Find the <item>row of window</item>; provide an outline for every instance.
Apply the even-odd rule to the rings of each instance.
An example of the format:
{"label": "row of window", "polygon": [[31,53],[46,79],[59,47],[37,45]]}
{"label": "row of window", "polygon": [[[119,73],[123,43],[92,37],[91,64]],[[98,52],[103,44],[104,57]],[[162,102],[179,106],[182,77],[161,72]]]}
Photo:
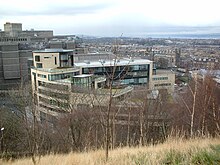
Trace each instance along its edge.
{"label": "row of window", "polygon": [[171,86],[171,83],[164,83],[162,84],[156,84],[153,86],[157,87],[166,86]]}
{"label": "row of window", "polygon": [[[135,65],[131,66],[116,66],[115,71],[116,72],[131,71],[144,71],[148,70],[148,65]],[[94,74],[99,73],[112,72],[113,70],[113,68],[114,66],[110,67],[101,67],[87,68],[83,68],[83,74],[92,74],[90,73]]]}
{"label": "row of window", "polygon": [[60,99],[65,99],[66,101],[69,97],[68,94],[58,93],[50,91],[46,91],[41,89],[39,89],[39,93],[49,97]]}
{"label": "row of window", "polygon": [[2,38],[1,37],[0,42],[13,41],[27,41],[27,38]]}
{"label": "row of window", "polygon": [[134,85],[141,84],[146,84],[148,80],[147,78],[133,78],[131,79],[126,79],[120,80],[121,84],[127,84],[125,85],[132,84],[136,84]]}
{"label": "row of window", "polygon": [[59,80],[64,79],[71,78],[71,77],[79,74],[79,72],[75,72],[71,73],[68,73],[60,74],[48,75],[48,80],[51,81]]}
{"label": "row of window", "polygon": [[168,77],[156,77],[154,78],[152,79],[154,80],[168,80]]}
{"label": "row of window", "polygon": [[82,78],[74,78],[73,80],[73,84],[79,86],[87,86],[85,87],[91,86],[92,81],[91,77],[86,77]]}
{"label": "row of window", "polygon": [[43,81],[38,81],[38,85],[41,86],[52,89],[60,90],[67,91],[68,90],[68,86],[66,85],[55,84],[42,82]]}

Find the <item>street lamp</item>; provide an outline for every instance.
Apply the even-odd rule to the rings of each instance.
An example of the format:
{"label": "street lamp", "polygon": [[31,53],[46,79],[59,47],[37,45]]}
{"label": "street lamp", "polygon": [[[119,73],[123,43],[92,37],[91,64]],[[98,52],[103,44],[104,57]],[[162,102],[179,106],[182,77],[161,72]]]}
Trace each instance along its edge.
{"label": "street lamp", "polygon": [[0,132],[1,134],[1,140],[0,138],[1,146],[1,152],[3,153],[4,146],[3,139],[3,135],[4,127],[2,127]]}

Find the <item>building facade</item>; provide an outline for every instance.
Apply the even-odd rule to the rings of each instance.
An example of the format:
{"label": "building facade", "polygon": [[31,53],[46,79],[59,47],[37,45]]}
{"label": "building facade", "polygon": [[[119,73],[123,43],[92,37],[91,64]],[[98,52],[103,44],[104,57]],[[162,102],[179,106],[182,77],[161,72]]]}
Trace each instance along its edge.
{"label": "building facade", "polygon": [[23,31],[22,28],[22,24],[20,23],[14,23],[6,22],[4,25],[4,31],[0,31],[0,90],[7,90],[12,88],[16,88],[22,82],[26,82],[31,79],[30,78],[30,68],[32,65],[32,52],[29,46],[30,44],[38,42],[44,42],[53,37],[53,31],[36,31],[32,30],[28,31]]}
{"label": "building facade", "polygon": [[30,78],[29,74],[30,72],[31,63],[29,63],[29,61],[32,57],[32,52],[29,50],[19,50],[18,45],[17,43],[6,43],[0,45],[0,90],[5,90],[13,88],[16,88],[19,84],[19,83],[28,81]]}
{"label": "building facade", "polygon": [[[143,59],[128,59],[124,58],[122,59],[103,60],[95,61],[88,61],[75,63],[76,67],[80,68],[82,74],[88,74],[103,75],[112,79],[113,78],[114,80],[114,85],[147,85],[151,83],[152,70],[153,62],[149,60]],[[112,78],[112,74],[114,74],[114,75]]]}
{"label": "building facade", "polygon": [[[108,101],[109,97],[109,91],[106,78],[107,77],[93,74],[83,74],[80,67],[76,67],[73,59],[73,50],[53,49],[48,49],[46,50],[34,51],[33,54],[34,66],[31,70],[32,87],[34,99],[37,106],[39,110],[39,115],[42,120],[47,116],[54,117],[67,113],[76,108],[93,106],[106,105]],[[112,97],[115,99],[123,99],[124,96],[130,93],[133,89],[133,87],[125,86],[115,89]]]}
{"label": "building facade", "polygon": [[4,31],[0,31],[0,42],[12,42],[10,41],[17,42],[42,42],[47,41],[53,37],[53,31],[51,30],[33,30],[35,29],[27,30],[22,30],[22,24],[20,23],[14,23],[6,22],[4,25]]}
{"label": "building facade", "polygon": [[175,73],[172,72],[168,70],[158,70],[157,69],[156,74],[152,75],[152,81],[149,88],[153,90],[155,89],[157,90],[166,89],[170,94],[174,92],[175,77]]}

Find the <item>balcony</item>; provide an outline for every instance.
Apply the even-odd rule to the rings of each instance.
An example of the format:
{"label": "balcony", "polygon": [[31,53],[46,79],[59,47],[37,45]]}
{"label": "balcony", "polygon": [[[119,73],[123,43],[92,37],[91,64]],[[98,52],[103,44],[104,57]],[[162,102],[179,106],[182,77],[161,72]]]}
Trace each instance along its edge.
{"label": "balcony", "polygon": [[71,72],[75,72],[80,71],[80,69],[71,67],[66,67],[52,68],[40,68],[32,67],[33,70],[34,68],[37,72],[37,70],[51,73],[62,73]]}

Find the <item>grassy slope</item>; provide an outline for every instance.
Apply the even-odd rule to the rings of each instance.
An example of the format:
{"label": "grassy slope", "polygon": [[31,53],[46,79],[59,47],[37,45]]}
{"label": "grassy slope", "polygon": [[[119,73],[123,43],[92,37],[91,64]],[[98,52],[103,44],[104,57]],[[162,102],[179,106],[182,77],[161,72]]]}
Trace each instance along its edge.
{"label": "grassy slope", "polygon": [[[125,147],[116,149],[110,152],[110,157],[108,162],[105,162],[105,152],[102,150],[93,151],[86,153],[72,153],[64,155],[48,155],[41,158],[38,164],[41,165],[91,165],[100,165],[104,164],[111,165],[126,165],[130,164],[135,165],[150,164],[148,165],[157,164],[216,164],[220,164],[220,139],[205,139],[183,140],[179,139],[177,140],[173,139],[169,139],[167,142],[153,146],[140,147],[130,148]],[[2,163],[0,159],[0,164],[4,164],[21,165],[29,165],[33,164],[30,158],[25,159],[21,159],[14,162],[3,162]]]}

